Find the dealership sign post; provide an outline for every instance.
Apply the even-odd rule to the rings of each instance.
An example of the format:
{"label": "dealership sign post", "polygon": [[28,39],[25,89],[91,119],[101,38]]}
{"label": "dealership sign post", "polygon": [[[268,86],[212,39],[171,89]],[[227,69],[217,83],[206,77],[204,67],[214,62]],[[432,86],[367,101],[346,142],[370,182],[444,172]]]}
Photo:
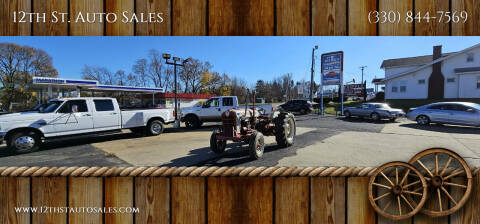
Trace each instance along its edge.
{"label": "dealership sign post", "polygon": [[344,55],[343,51],[337,51],[339,52],[334,52],[322,54],[321,59],[321,113],[324,114],[323,97],[324,86],[333,85],[339,85],[340,87],[341,110],[341,115],[343,115],[344,106],[343,97],[344,93],[343,88],[343,61]]}

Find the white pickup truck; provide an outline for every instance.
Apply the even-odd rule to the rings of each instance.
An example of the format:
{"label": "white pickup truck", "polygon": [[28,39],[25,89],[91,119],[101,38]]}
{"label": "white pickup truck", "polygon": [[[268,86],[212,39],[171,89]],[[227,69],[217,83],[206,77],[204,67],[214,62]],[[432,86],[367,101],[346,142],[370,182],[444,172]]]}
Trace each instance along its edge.
{"label": "white pickup truck", "polygon": [[[202,104],[198,104],[194,106],[190,107],[181,108],[181,121],[184,122],[187,128],[198,128],[205,122],[221,122],[221,114],[226,111],[232,109],[238,109],[246,107],[244,106],[238,105],[238,100],[236,96],[219,96],[217,97],[213,97],[209,99]],[[269,104],[260,104],[254,106],[258,109],[263,113],[268,114],[272,113],[274,110],[273,106]],[[248,106],[252,108],[252,105]]]}
{"label": "white pickup truck", "polygon": [[112,98],[92,97],[81,97],[77,98],[64,98],[54,99],[37,111],[0,115],[0,141],[6,140],[7,148],[12,151],[31,152],[37,150],[44,139],[102,132],[111,131],[115,131],[127,128],[134,132],[145,133],[151,135],[158,135],[162,133],[166,124],[174,122],[174,111],[170,109],[121,110],[116,99]]}

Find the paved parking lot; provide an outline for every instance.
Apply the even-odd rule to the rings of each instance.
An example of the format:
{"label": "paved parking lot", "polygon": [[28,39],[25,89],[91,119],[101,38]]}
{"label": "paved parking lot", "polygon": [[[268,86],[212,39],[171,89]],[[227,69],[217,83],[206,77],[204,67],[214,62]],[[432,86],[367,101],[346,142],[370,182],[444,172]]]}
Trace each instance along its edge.
{"label": "paved parking lot", "polygon": [[193,131],[182,128],[178,129],[168,129],[163,135],[152,137],[138,137],[127,131],[123,133],[76,139],[48,142],[42,151],[20,155],[13,155],[3,152],[4,146],[0,146],[0,166],[35,166],[118,166],[125,165],[148,166],[164,165],[173,166],[200,166],[204,165],[227,166],[327,166],[331,165],[340,166],[377,166],[383,163],[395,160],[407,161],[411,156],[424,149],[435,147],[440,147],[452,149],[464,157],[471,166],[480,166],[480,128],[434,125],[426,127],[422,127],[404,119],[394,123],[384,121],[375,123],[368,120],[358,119],[345,119],[332,116],[320,117],[313,115],[297,116],[297,137],[294,146],[286,148],[277,148],[274,137],[266,137],[266,152],[261,160],[251,160],[244,144],[232,143],[227,146],[227,152],[221,155],[213,154],[209,148],[209,140],[211,132],[216,124],[209,124],[198,130]]}

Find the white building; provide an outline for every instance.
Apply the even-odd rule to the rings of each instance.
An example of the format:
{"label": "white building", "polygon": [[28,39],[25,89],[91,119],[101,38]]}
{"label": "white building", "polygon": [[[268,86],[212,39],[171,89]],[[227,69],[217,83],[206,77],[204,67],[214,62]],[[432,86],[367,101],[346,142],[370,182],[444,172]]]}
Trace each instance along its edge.
{"label": "white building", "polygon": [[385,72],[385,99],[389,100],[402,99],[451,99],[480,98],[480,43],[461,51],[448,53],[442,53],[442,46],[434,46],[432,55],[405,58],[391,59],[383,61],[381,67]]}

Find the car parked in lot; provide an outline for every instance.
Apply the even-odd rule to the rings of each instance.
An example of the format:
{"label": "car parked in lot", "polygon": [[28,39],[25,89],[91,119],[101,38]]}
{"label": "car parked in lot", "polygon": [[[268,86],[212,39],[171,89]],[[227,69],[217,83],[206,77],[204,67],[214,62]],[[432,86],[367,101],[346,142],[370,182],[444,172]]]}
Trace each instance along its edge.
{"label": "car parked in lot", "polygon": [[296,99],[294,100],[290,100],[283,104],[278,107],[281,107],[284,111],[291,112],[297,112],[301,114],[306,114],[311,112],[312,110],[313,112],[314,107],[313,103],[307,100],[300,99]]}
{"label": "car parked in lot", "polygon": [[414,121],[421,125],[427,125],[431,123],[446,124],[451,124],[471,126],[480,126],[480,105],[478,104],[466,102],[440,102],[426,105],[416,108],[411,108],[407,114],[407,119]]}
{"label": "car parked in lot", "polygon": [[110,131],[116,131],[127,128],[134,132],[145,133],[151,135],[157,135],[162,133],[166,124],[174,122],[174,115],[172,109],[152,109],[130,110],[121,110],[116,99],[112,98],[93,97],[80,97],[76,98],[62,98],[50,100],[49,103],[35,111],[7,114],[0,116],[0,141],[6,140],[7,148],[12,151],[32,152],[38,149],[43,139],[53,138]]}
{"label": "car parked in lot", "polygon": [[[198,104],[194,106],[190,107],[181,108],[181,121],[184,122],[186,127],[192,129],[201,127],[204,122],[220,122],[222,121],[221,117],[222,113],[231,109],[242,108],[238,103],[238,98],[235,96],[220,96],[218,97],[213,97],[209,99],[202,104]],[[272,113],[274,109],[271,104],[261,104],[259,105],[255,105],[256,109],[261,110],[263,114],[268,114]]]}
{"label": "car parked in lot", "polygon": [[346,118],[354,116],[363,118],[366,117],[370,118],[375,121],[378,121],[382,119],[388,119],[393,122],[398,118],[406,115],[401,109],[397,109],[391,108],[388,104],[384,103],[364,103],[360,105],[355,107],[348,107],[344,108],[344,114]]}

